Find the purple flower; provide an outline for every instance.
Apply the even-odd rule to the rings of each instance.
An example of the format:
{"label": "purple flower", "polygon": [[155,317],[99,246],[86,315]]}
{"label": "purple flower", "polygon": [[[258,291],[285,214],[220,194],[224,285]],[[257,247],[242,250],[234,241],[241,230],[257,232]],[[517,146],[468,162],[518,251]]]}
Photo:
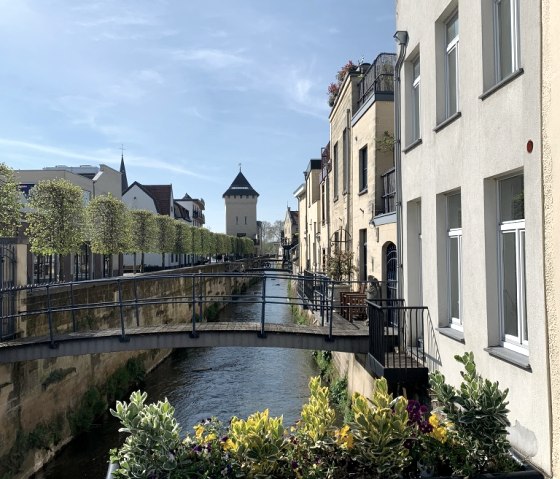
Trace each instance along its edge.
{"label": "purple flower", "polygon": [[298,464],[297,461],[292,461],[291,464],[292,469],[296,469],[298,468]]}

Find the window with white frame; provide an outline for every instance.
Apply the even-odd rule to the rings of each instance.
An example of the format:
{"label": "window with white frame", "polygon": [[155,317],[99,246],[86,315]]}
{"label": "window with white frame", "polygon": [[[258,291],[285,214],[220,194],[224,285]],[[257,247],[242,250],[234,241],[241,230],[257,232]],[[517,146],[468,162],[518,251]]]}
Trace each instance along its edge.
{"label": "window with white frame", "polygon": [[498,181],[499,252],[500,322],[503,346],[523,353],[527,352],[528,340],[525,276],[525,229],[524,206],[524,178],[522,174]]}
{"label": "window with white frame", "polygon": [[496,83],[502,80],[519,68],[519,0],[493,0],[494,41],[495,69],[495,79]]}
{"label": "window with white frame", "polygon": [[412,70],[411,113],[411,142],[417,141],[420,137],[420,56],[412,64]]}
{"label": "window with white frame", "polygon": [[458,112],[458,60],[459,38],[459,28],[458,15],[456,12],[446,24],[446,41],[445,64],[446,107],[446,117],[448,118]]}
{"label": "window with white frame", "polygon": [[455,193],[447,196],[447,266],[448,306],[450,326],[453,328],[462,330],[463,325],[461,308],[462,304],[462,229],[461,206],[461,193]]}
{"label": "window with white frame", "polygon": [[368,186],[367,178],[368,164],[367,166],[368,161],[367,146],[365,146],[359,150],[359,192],[367,190]]}

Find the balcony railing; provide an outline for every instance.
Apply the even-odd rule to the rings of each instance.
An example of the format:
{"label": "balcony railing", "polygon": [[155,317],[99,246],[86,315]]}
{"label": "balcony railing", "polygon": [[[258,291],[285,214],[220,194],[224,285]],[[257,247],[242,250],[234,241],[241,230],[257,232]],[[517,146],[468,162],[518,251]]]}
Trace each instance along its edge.
{"label": "balcony railing", "polygon": [[358,107],[359,109],[373,94],[386,93],[390,94],[394,93],[394,71],[396,60],[396,54],[387,53],[383,53],[377,56],[377,57],[369,68],[365,73],[363,78],[358,85],[359,92]]}
{"label": "balcony railing", "polygon": [[377,212],[377,214],[384,214],[391,213],[396,211],[396,181],[395,168],[392,168],[382,175],[381,176],[383,184],[382,205],[382,210]]}
{"label": "balcony railing", "polygon": [[368,310],[370,341],[369,354],[374,372],[380,376],[396,376],[392,379],[412,379],[412,377],[422,377],[427,375],[426,354],[424,347],[424,325],[427,320],[428,308],[424,306],[406,306],[403,299],[386,299],[386,300],[367,301]]}

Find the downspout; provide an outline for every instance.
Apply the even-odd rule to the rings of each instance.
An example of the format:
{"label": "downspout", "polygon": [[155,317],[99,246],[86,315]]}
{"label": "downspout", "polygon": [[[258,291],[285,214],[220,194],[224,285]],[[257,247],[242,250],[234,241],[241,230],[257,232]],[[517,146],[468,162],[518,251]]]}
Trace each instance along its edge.
{"label": "downspout", "polygon": [[351,146],[352,142],[351,127],[351,111],[348,107],[346,111],[346,164],[347,174],[345,187],[347,192],[347,201],[346,226],[346,231],[350,238],[349,244],[346,249],[348,251],[353,252],[353,235],[349,232],[353,224],[353,212],[352,205],[353,207],[352,195],[350,189],[350,185],[353,185],[351,173],[353,164],[351,152],[352,152]]}
{"label": "downspout", "polygon": [[401,89],[400,72],[403,64],[408,42],[408,35],[407,31],[397,31],[394,36],[395,41],[399,44],[399,55],[395,66],[394,81],[394,156],[396,183],[396,205],[397,227],[397,298],[403,299],[403,283],[404,279],[403,270],[403,254],[402,250],[403,246],[402,203],[401,157]]}

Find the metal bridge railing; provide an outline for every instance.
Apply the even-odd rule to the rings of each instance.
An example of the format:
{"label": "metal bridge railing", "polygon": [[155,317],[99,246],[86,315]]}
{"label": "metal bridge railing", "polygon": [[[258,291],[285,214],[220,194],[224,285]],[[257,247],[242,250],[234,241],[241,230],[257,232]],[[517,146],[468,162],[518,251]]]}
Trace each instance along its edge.
{"label": "metal bridge railing", "polygon": [[[204,318],[205,305],[230,303],[261,304],[260,313],[256,319],[260,322],[259,336],[266,337],[266,313],[268,305],[288,303],[305,308],[309,302],[298,294],[290,294],[287,287],[286,295],[272,295],[267,292],[265,279],[285,279],[300,284],[301,276],[281,271],[223,273],[172,273],[137,275],[77,282],[31,285],[0,290],[0,301],[15,294],[21,306],[20,310],[0,317],[0,323],[6,320],[12,322],[35,319],[33,327],[22,328],[16,332],[16,338],[48,336],[51,347],[56,348],[56,335],[91,331],[91,318],[95,316],[97,324],[101,323],[97,330],[120,328],[120,341],[128,341],[127,330],[134,327],[160,325],[165,323],[158,317],[163,306],[174,308],[174,317],[181,317],[183,323],[191,323],[190,336],[198,337],[197,326]],[[329,322],[328,338],[332,340],[332,303],[327,292],[327,284],[324,280],[316,293],[318,309],[321,315],[321,325]],[[260,294],[243,294],[249,282],[263,282]],[[229,282],[223,289],[229,293],[219,294],[215,289],[206,286],[211,281],[224,283]],[[179,293],[170,293],[164,290],[166,280],[177,281]],[[0,337],[4,341],[9,342],[9,337]],[[154,323],[155,318],[161,322]]]}

